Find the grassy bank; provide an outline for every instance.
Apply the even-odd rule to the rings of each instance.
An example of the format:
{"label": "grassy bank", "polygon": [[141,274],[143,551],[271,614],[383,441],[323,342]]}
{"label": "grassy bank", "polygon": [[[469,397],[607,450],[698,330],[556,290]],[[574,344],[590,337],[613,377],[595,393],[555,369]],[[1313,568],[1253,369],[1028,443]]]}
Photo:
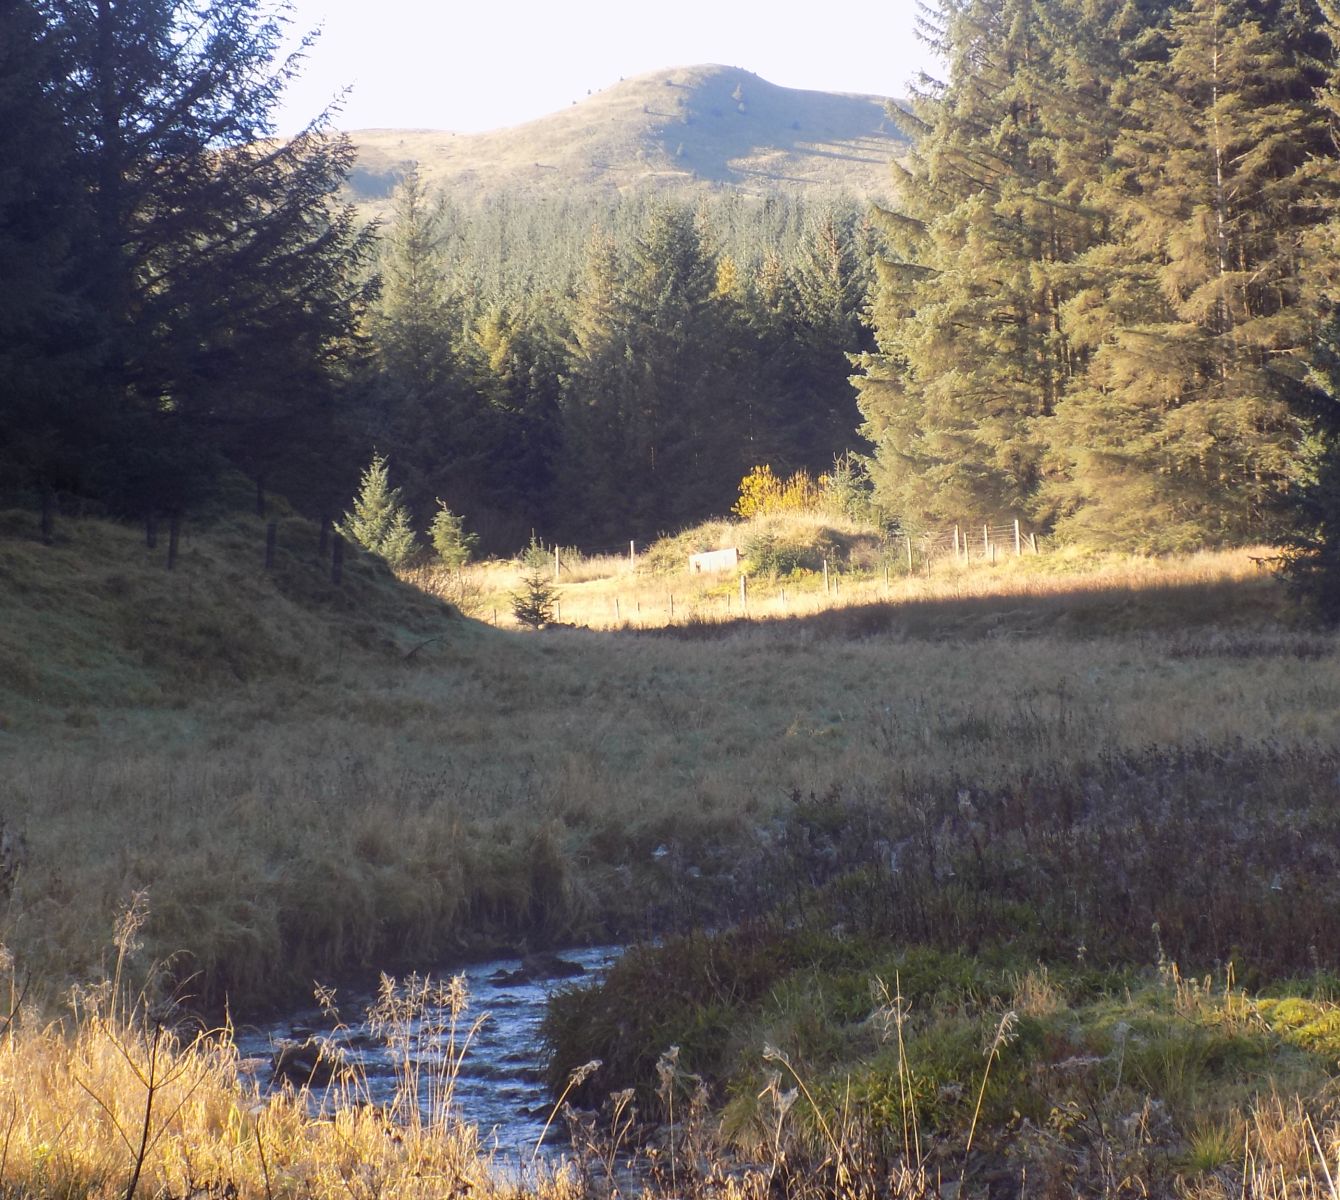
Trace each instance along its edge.
{"label": "grassy bank", "polygon": [[[628,937],[756,919],[751,927],[632,961],[609,987],[557,1008],[555,1082],[590,1057],[605,1063],[584,1085],[591,1101],[632,1085],[644,1115],[662,1115],[659,1088],[691,1107],[700,1077],[730,1145],[765,1165],[752,1186],[803,1191],[799,1163],[824,1163],[887,1193],[895,1169],[955,1180],[968,1163],[968,1192],[1019,1189],[1002,1174],[1021,1136],[1041,1139],[1086,1166],[1051,1175],[1055,1195],[1099,1188],[1091,1169],[1144,1098],[1162,1105],[1174,1130],[1154,1137],[1145,1189],[1173,1188],[1192,1143],[1216,1130],[1246,1148],[1223,1162],[1232,1191],[1250,1163],[1286,1163],[1286,1177],[1323,1187],[1319,1161],[1262,1148],[1271,1113],[1306,1115],[1326,1148],[1333,1049],[1290,1032],[1334,1020],[1323,970],[1339,960],[1336,801],[1340,684],[1335,638],[1298,625],[1275,581],[1243,552],[1166,562],[1043,556],[885,580],[878,565],[827,593],[810,567],[750,580],[759,604],[776,588],[777,612],[677,612],[674,624],[520,633],[470,621],[366,559],[350,559],[342,587],[331,586],[310,524],[283,520],[275,570],[262,569],[263,523],[245,518],[191,531],[173,573],[133,530],[102,522],[62,523],[56,546],[40,546],[14,516],[0,541],[0,815],[10,839],[0,933],[33,1011],[53,1012],[68,984],[105,975],[109,930],[132,895],[146,892],[149,915],[127,969],[162,960],[196,1000],[252,1011],[350,969],[422,966],[495,945]],[[1171,1086],[1116,1066],[1120,1025],[1139,1030],[1140,1054],[1200,1070],[1198,1094],[1223,1093],[1224,1106],[1175,1100]],[[591,570],[592,612],[633,581],[659,594],[675,576]],[[7,1045],[11,1081],[54,1051],[34,1018]],[[910,1001],[902,1052],[872,1025],[881,985]],[[1192,1014],[1170,970],[1218,974]],[[1005,1013],[1049,1009],[984,1058]],[[900,1138],[915,1128],[941,1158],[909,1158]],[[43,1151],[0,1168],[28,1188]],[[918,1122],[906,1121],[906,1072],[917,1072]],[[1219,1045],[1220,1019],[1241,1023],[1245,1042]],[[252,1173],[240,1190],[260,1196],[274,1183]],[[1267,1007],[1288,990],[1304,993],[1292,1010]],[[817,1102],[782,1101],[803,1080]],[[944,976],[944,995],[913,977]]]}

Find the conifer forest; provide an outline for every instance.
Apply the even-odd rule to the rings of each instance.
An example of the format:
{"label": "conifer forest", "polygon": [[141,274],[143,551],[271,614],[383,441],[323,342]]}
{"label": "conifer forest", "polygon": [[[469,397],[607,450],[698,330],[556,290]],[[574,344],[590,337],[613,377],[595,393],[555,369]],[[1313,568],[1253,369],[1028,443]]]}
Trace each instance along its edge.
{"label": "conifer forest", "polygon": [[194,10],[168,0],[133,7],[48,0],[6,5],[0,30],[6,148],[0,183],[0,259],[9,282],[0,312],[6,489],[124,515],[201,506],[231,471],[319,516],[339,513],[374,452],[386,456],[415,521],[425,529],[439,499],[496,551],[513,551],[532,532],[595,549],[652,536],[728,509],[738,479],[755,465],[820,473],[846,451],[862,455],[877,508],[892,527],[1013,518],[1065,538],[1152,551],[1256,541],[1285,543],[1301,578],[1330,572],[1336,532],[1336,248],[1340,105],[1337,14],[1327,0],[1196,0],[1192,3],[989,0],[928,5],[921,22],[944,67],[891,109],[909,142],[887,207],[845,194],[571,197],[443,196],[407,173],[381,226],[361,224],[339,195],[353,152],[326,112],[297,138],[273,139],[272,106],[299,63],[275,61],[283,21],[245,0]]}

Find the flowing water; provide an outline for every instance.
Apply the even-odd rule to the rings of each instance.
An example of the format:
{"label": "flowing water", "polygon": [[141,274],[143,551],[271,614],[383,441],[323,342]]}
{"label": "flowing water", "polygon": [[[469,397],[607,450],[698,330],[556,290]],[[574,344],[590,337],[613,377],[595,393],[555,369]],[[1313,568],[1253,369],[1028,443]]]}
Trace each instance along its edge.
{"label": "flowing water", "polygon": [[[570,968],[570,977],[559,976],[533,960],[499,959],[433,974],[434,981],[464,976],[470,1006],[457,1023],[456,1046],[478,1017],[487,1015],[462,1058],[453,1088],[452,1111],[462,1120],[479,1126],[482,1146],[495,1153],[495,1163],[504,1166],[528,1161],[552,1111],[552,1100],[543,1082],[539,1029],[549,995],[560,986],[597,977],[617,957],[620,947],[598,947],[563,952],[559,957]],[[268,1025],[239,1028],[236,1041],[243,1060],[266,1087],[279,1085],[272,1065],[280,1050],[312,1040],[329,1043],[364,1082],[357,1088],[359,1097],[374,1104],[390,1104],[400,1083],[396,1060],[418,1065],[426,1075],[441,1065],[448,1050],[448,1036],[434,1031],[447,1024],[442,1013],[431,1009],[409,1023],[407,1050],[399,1047],[368,1016],[377,999],[372,993],[337,996],[338,1018],[308,1009]],[[561,1120],[550,1127],[550,1143],[563,1133]],[[322,1089],[313,1090],[318,1104]]]}

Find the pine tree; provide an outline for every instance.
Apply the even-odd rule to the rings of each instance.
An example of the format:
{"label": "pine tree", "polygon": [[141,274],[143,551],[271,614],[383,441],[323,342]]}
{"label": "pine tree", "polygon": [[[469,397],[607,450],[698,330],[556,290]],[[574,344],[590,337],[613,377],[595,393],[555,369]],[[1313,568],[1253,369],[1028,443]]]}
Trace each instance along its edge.
{"label": "pine tree", "polygon": [[547,297],[539,296],[513,307],[493,303],[477,318],[469,330],[465,365],[471,385],[492,419],[497,432],[496,447],[489,455],[489,489],[500,505],[510,509],[514,523],[531,526],[549,516],[560,441],[560,401],[563,361],[560,332]]}
{"label": "pine tree", "polygon": [[919,138],[906,168],[899,168],[900,210],[881,214],[894,256],[882,263],[874,312],[878,350],[864,358],[858,384],[865,434],[876,446],[874,476],[881,505],[914,521],[1028,515],[1043,475],[1043,451],[1035,427],[1053,411],[1074,367],[1059,317],[1067,298],[1069,264],[1099,238],[1102,219],[1078,200],[1084,179],[1073,150],[1103,140],[1076,127],[1102,110],[1101,97],[1066,86],[1078,34],[1092,26],[1073,3],[1024,0],[974,0],[928,10],[928,37],[943,49],[949,64],[949,82],[922,85],[901,120]]}
{"label": "pine tree", "polygon": [[359,492],[355,499],[352,513],[347,511],[336,527],[340,534],[383,558],[392,566],[400,565],[412,557],[417,548],[410,514],[403,503],[400,489],[391,488],[389,480],[389,463],[385,456],[375,453],[369,465],[362,473]]}
{"label": "pine tree", "polygon": [[830,467],[834,459],[859,443],[856,431],[861,419],[851,381],[851,356],[874,348],[862,315],[874,280],[869,260],[857,256],[853,213],[843,214],[832,208],[811,217],[782,295],[781,310],[772,327],[773,339],[767,355],[768,391],[775,401],[765,421],[787,445],[777,461],[793,469],[807,469],[817,475]]}
{"label": "pine tree", "polygon": [[529,545],[523,556],[524,570],[519,591],[511,595],[513,616],[519,624],[537,630],[554,621],[557,609],[558,592],[551,582],[548,572],[548,560],[544,549],[532,533]]}
{"label": "pine tree", "polygon": [[383,286],[366,324],[372,351],[365,388],[368,436],[393,454],[414,506],[421,510],[441,495],[458,507],[470,496],[479,497],[488,472],[488,459],[496,444],[493,425],[472,392],[461,363],[465,316],[463,303],[448,277],[445,251],[450,235],[444,198],[431,195],[417,174],[411,172],[395,187],[389,223],[380,246],[378,268]]}
{"label": "pine tree", "polygon": [[705,247],[691,211],[662,203],[650,211],[639,234],[621,252],[612,238],[599,238],[592,246],[586,282],[572,316],[571,366],[565,381],[564,412],[565,441],[571,452],[562,487],[564,507],[579,512],[588,535],[605,542],[650,535],[727,508],[738,473],[739,411],[725,332],[726,307],[716,293],[717,263]]}
{"label": "pine tree", "polygon": [[562,414],[563,459],[559,467],[558,494],[567,532],[604,541],[625,535],[627,509],[623,465],[635,451],[623,407],[635,384],[630,336],[630,315],[623,304],[624,268],[614,238],[604,235],[593,238],[588,246],[585,276],[569,314],[571,331],[567,346],[568,366],[563,379]]}
{"label": "pine tree", "polygon": [[1333,311],[1313,350],[1309,381],[1312,386],[1310,412],[1315,424],[1310,444],[1305,478],[1292,497],[1292,520],[1282,539],[1284,550],[1284,574],[1300,595],[1328,625],[1340,624],[1340,312]]}
{"label": "pine tree", "polygon": [[[1284,573],[1298,592],[1328,624],[1340,624],[1340,282],[1336,249],[1340,244],[1340,207],[1331,203],[1327,220],[1311,228],[1304,237],[1302,256],[1309,300],[1325,316],[1310,354],[1306,389],[1294,402],[1295,409],[1310,423],[1303,485],[1291,490],[1290,522],[1283,538],[1285,556]],[[1321,0],[1318,6],[1320,31],[1326,40],[1323,73],[1315,99],[1326,128],[1330,154],[1315,156],[1311,164],[1320,179],[1329,179],[1340,150],[1340,7],[1330,0]]]}
{"label": "pine tree", "polygon": [[468,562],[479,540],[476,534],[465,533],[462,517],[451,512],[445,503],[439,500],[439,507],[430,525],[429,536],[439,560],[448,567],[457,568]]}
{"label": "pine tree", "polygon": [[178,0],[36,0],[47,34],[63,51],[62,70],[48,85],[61,104],[67,131],[78,147],[69,184],[88,200],[90,218],[80,250],[81,298],[97,316],[97,408],[85,416],[104,433],[91,487],[122,507],[178,505],[190,499],[223,460],[263,477],[314,442],[313,429],[328,424],[335,372],[343,361],[366,285],[355,280],[370,251],[370,236],[355,233],[352,212],[334,202],[353,156],[348,140],[327,133],[324,115],[293,139],[273,139],[272,112],[301,55],[275,65],[284,22],[253,0],[223,0],[203,7]]}
{"label": "pine tree", "polygon": [[1072,314],[1072,328],[1092,346],[1089,364],[1046,430],[1065,477],[1054,485],[1062,532],[1150,549],[1269,537],[1279,529],[1281,496],[1301,481],[1307,418],[1298,406],[1316,319],[1304,247],[1336,199],[1335,159],[1323,115],[1314,101],[1318,40],[1316,13],[1309,4],[1195,0],[1167,23],[1165,52],[1135,65],[1113,98],[1125,114],[1110,173],[1095,194],[1112,215],[1112,238],[1086,265],[1103,268],[1107,285]]}
{"label": "pine tree", "polygon": [[623,299],[629,331],[633,389],[625,399],[622,415],[633,458],[624,465],[631,531],[643,537],[662,528],[680,525],[727,507],[738,476],[739,412],[715,297],[716,263],[706,249],[690,211],[665,205],[651,212],[642,235],[632,244]]}
{"label": "pine tree", "polygon": [[460,306],[449,285],[445,266],[445,247],[448,236],[446,201],[440,195],[433,197],[415,171],[402,178],[392,197],[390,222],[383,235],[379,264],[382,288],[369,323],[375,342],[378,368],[398,394],[391,403],[397,410],[387,415],[388,421],[412,424],[418,436],[424,411],[456,384],[451,348],[451,332],[461,324]]}
{"label": "pine tree", "polygon": [[29,3],[0,4],[0,128],[5,142],[0,164],[0,357],[0,476],[13,483],[79,490],[82,462],[97,435],[86,408],[91,315],[78,301],[75,259],[87,214],[81,195],[69,185],[77,149],[48,84],[65,72],[64,58],[37,10]]}

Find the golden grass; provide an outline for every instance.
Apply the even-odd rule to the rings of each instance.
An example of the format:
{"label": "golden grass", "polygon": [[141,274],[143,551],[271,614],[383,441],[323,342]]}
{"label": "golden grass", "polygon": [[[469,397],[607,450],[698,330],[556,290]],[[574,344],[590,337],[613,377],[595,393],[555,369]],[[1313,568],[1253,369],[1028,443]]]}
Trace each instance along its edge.
{"label": "golden grass", "polygon": [[[679,570],[649,569],[645,555],[634,568],[623,555],[584,558],[571,551],[561,552],[557,576],[558,623],[600,630],[654,629],[676,624],[798,618],[865,605],[910,604],[988,598],[995,602],[1079,597],[1117,590],[1164,592],[1197,585],[1236,583],[1255,588],[1272,585],[1268,564],[1272,551],[1262,547],[1202,552],[1173,559],[1061,549],[1037,556],[1004,554],[994,563],[973,558],[965,564],[943,559],[910,572],[898,546],[888,549],[886,564],[868,552],[871,563],[857,570],[833,560],[826,592],[821,570],[804,570],[778,578],[756,574],[745,560],[739,570],[704,576],[689,573],[685,545]],[[470,565],[459,572],[421,570],[405,573],[413,584],[455,602],[464,594],[470,615],[502,628],[517,628],[509,599],[520,587],[524,568],[518,562],[493,561]],[[859,537],[862,527],[797,513],[752,524],[782,526],[795,536],[809,523]],[[708,549],[748,539],[722,522],[700,540]],[[740,575],[748,574],[742,601]]]}
{"label": "golden grass", "polygon": [[[455,1118],[448,1091],[460,1061],[448,1055],[434,1081],[417,1064],[389,1108],[362,1103],[362,1083],[355,1076],[316,1096],[288,1088],[265,1096],[240,1061],[229,1027],[190,1033],[163,1023],[144,1003],[120,1013],[110,1007],[111,991],[80,996],[71,1015],[46,1027],[22,1026],[0,1041],[0,1194],[19,1196],[144,1196],[335,1197],[507,1195],[517,1190],[491,1168],[474,1128]],[[402,1038],[418,1038],[423,989],[399,990],[388,981],[388,988],[413,1010],[391,1010]],[[535,1179],[555,1198],[570,1190],[563,1174],[539,1172]],[[423,1105],[434,1094],[446,1101]]]}
{"label": "golden grass", "polygon": [[[1321,1105],[1265,1088],[1238,1113],[1199,1120],[1184,1138],[1171,1131],[1162,1112],[1119,1083],[1058,1103],[1045,1123],[1015,1122],[1010,1134],[1012,1168],[991,1168],[991,1151],[972,1157],[972,1142],[908,1132],[890,1157],[874,1152],[867,1120],[844,1103],[826,1119],[803,1069],[770,1047],[763,1054],[780,1066],[758,1099],[763,1132],[744,1161],[735,1160],[705,1111],[703,1090],[678,1068],[674,1048],[661,1058],[659,1100],[668,1129],[636,1180],[621,1170],[632,1122],[629,1093],[615,1098],[604,1130],[595,1114],[579,1120],[575,1158],[564,1164],[533,1164],[527,1175],[489,1158],[475,1129],[457,1120],[450,1104],[450,1087],[466,1048],[463,1034],[429,1080],[414,1056],[427,1004],[442,1004],[446,1020],[468,1022],[458,984],[382,985],[388,1040],[403,1039],[407,1066],[399,1093],[385,1108],[360,1102],[362,1083],[355,1074],[325,1091],[260,1093],[226,1027],[193,1033],[169,1026],[145,1002],[115,1010],[108,987],[78,995],[67,1018],[44,1026],[22,1021],[0,1037],[0,1194],[17,1197],[233,1197],[243,1200],[505,1197],[574,1200],[641,1191],[649,1197],[794,1198],[943,1195],[945,1187],[1031,1186],[1058,1197],[1103,1194],[1178,1195],[1201,1199],[1334,1200],[1340,1160],[1340,1122]],[[1013,1012],[998,1020],[978,1068],[974,1122]],[[922,1069],[915,1050],[904,1047],[898,1024],[899,1080],[911,1088]]]}

